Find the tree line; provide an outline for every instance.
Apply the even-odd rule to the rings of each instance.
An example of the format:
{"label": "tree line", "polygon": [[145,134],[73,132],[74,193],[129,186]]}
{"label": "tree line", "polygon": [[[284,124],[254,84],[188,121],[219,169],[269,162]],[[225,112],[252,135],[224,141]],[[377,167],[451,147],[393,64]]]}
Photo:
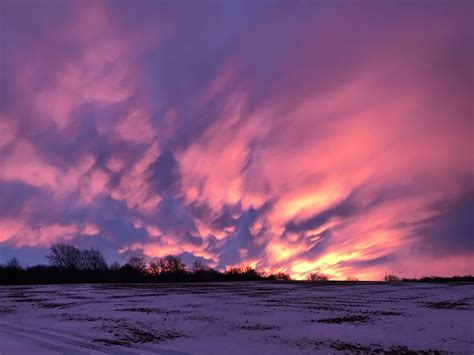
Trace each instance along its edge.
{"label": "tree line", "polygon": [[190,268],[185,264],[179,256],[169,255],[152,261],[148,263],[144,257],[136,256],[131,256],[125,264],[121,265],[117,262],[108,265],[101,251],[93,248],[83,250],[71,245],[59,243],[52,245],[47,256],[50,265],[37,265],[24,268],[16,258],[9,259],[4,265],[0,265],[0,284],[39,284],[62,283],[105,283],[190,282],[271,280],[282,281],[291,280],[290,275],[283,273],[278,273],[267,275],[263,275],[250,266],[229,268],[222,272],[209,267],[197,259]]}
{"label": "tree line", "polygon": [[[179,256],[170,255],[156,259],[148,263],[144,257],[136,256],[131,256],[126,263],[122,265],[117,262],[108,265],[101,251],[93,248],[83,250],[71,245],[59,243],[52,245],[47,256],[50,265],[37,265],[24,268],[17,258],[12,258],[0,267],[0,284],[45,284],[68,283],[142,283],[165,282],[204,282],[227,281],[258,281],[262,280],[285,281],[291,281],[290,275],[281,272],[264,275],[249,266],[229,268],[222,272],[209,267],[197,259],[190,268],[185,264]],[[402,282],[474,282],[474,277],[470,275],[463,276],[443,277],[432,276],[419,278],[400,278],[395,275],[387,274],[382,281],[395,283]],[[313,272],[308,275],[308,281],[323,282],[329,281],[329,275],[319,272]],[[359,282],[357,278],[351,276],[345,281],[352,282]]]}

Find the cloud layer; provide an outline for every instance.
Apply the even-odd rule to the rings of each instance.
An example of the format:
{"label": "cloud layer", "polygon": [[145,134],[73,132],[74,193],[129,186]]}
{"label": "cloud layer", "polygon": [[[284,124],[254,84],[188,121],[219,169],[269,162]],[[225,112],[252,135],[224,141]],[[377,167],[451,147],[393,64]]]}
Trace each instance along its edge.
{"label": "cloud layer", "polygon": [[110,261],[141,253],[150,258],[179,253],[188,263],[197,258],[216,268],[246,264],[268,271],[285,271],[300,279],[315,269],[343,279],[351,274],[363,279],[379,279],[387,272],[411,276],[473,273],[474,197],[472,95],[473,32],[470,26],[471,2],[374,2],[343,3],[305,2],[209,2],[205,4],[174,2],[6,2],[0,4],[0,261],[22,251],[32,262],[52,243],[60,241],[102,249]]}

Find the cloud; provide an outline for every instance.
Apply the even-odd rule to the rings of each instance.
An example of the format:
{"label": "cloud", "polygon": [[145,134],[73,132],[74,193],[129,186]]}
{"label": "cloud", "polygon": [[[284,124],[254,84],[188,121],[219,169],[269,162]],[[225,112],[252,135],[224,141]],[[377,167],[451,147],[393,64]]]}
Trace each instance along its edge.
{"label": "cloud", "polygon": [[122,260],[137,252],[150,258],[179,253],[189,261],[200,259],[217,268],[243,264],[290,273],[300,279],[316,269],[341,279],[349,275],[377,280],[392,269],[404,276],[435,272],[444,275],[469,272],[472,231],[472,118],[472,35],[468,3],[399,4],[364,2],[358,4],[285,3],[257,4],[253,2],[194,4],[135,2],[97,2],[84,4],[74,1],[53,6],[2,2],[0,41],[6,53],[0,63],[0,155],[0,249],[10,255],[13,247],[26,254],[43,253],[48,245],[59,240],[103,250],[109,260]]}
{"label": "cloud", "polygon": [[436,256],[443,256],[448,250],[451,255],[464,255],[468,256],[473,254],[474,250],[474,242],[473,238],[474,228],[474,223],[472,217],[474,214],[474,196],[472,192],[458,200],[438,205],[436,209],[438,213],[419,223],[414,227],[415,233],[414,238],[418,242],[413,246],[421,253]]}

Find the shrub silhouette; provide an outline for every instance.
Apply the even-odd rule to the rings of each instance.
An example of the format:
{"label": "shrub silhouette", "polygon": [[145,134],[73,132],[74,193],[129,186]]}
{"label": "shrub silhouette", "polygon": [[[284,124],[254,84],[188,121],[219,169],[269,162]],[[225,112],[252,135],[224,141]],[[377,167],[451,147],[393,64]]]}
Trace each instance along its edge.
{"label": "shrub silhouette", "polygon": [[309,278],[310,281],[320,282],[321,281],[327,281],[329,280],[329,276],[323,273],[319,272],[313,272],[315,273],[310,273]]}
{"label": "shrub silhouette", "polygon": [[249,281],[261,279],[261,276],[256,270],[249,266],[244,266],[246,267],[236,267],[230,268],[226,270],[224,275],[226,280],[245,281]]}
{"label": "shrub silhouette", "polygon": [[287,281],[291,280],[291,276],[288,274],[281,272],[279,272],[275,274],[271,274],[267,276],[268,281],[269,280],[282,281]]}
{"label": "shrub silhouette", "polygon": [[387,274],[386,276],[385,274],[384,281],[389,282],[399,282],[400,280],[400,278],[398,276],[390,274]]}

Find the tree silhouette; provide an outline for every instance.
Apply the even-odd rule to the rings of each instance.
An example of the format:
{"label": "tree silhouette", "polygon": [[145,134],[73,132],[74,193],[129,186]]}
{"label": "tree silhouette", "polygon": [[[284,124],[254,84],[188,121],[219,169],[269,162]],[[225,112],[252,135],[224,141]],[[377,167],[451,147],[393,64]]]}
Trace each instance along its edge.
{"label": "tree silhouette", "polygon": [[193,264],[192,271],[195,273],[206,271],[208,270],[208,268],[207,266],[203,264],[201,260],[195,260]]}
{"label": "tree silhouette", "polygon": [[[256,270],[249,266],[243,267],[235,267],[228,269],[223,273],[206,266],[200,261],[194,263],[190,272],[179,256],[169,255],[152,262],[148,268],[144,257],[135,256],[130,258],[127,264],[122,266],[115,262],[108,268],[104,257],[101,252],[95,249],[81,250],[73,246],[61,243],[52,245],[48,257],[50,265],[38,265],[22,268],[20,262],[15,258],[10,259],[4,264],[0,265],[0,285],[23,284],[79,283],[111,283],[124,282],[128,283],[143,282],[182,282],[197,281],[201,282],[234,281],[277,280],[283,281],[291,279],[289,275],[283,273],[271,274],[265,277],[260,275]],[[403,279],[404,282],[474,282],[474,276],[466,275],[465,276],[443,277],[430,276],[419,279]],[[309,279],[313,281],[327,281],[330,277],[320,272],[316,272],[309,275]],[[401,281],[396,275],[386,275],[384,281]],[[356,278],[349,277],[348,281],[356,281]]]}
{"label": "tree silhouette", "polygon": [[81,250],[73,246],[61,243],[51,245],[50,252],[47,257],[51,265],[59,268],[65,270],[72,271],[79,270],[81,266]]}
{"label": "tree silhouette", "polygon": [[159,277],[159,276],[161,272],[161,268],[159,263],[155,261],[156,262],[151,262],[149,267],[149,271],[152,276],[156,278]]}
{"label": "tree silhouette", "polygon": [[21,264],[19,260],[15,257],[14,257],[6,261],[5,267],[8,268],[6,269],[17,271],[22,270]]}
{"label": "tree silhouette", "polygon": [[119,270],[121,266],[120,263],[116,262],[114,262],[109,266],[109,270],[112,271],[114,271],[115,272]]}
{"label": "tree silhouette", "polygon": [[80,265],[82,270],[95,271],[105,270],[108,268],[107,264],[103,255],[99,250],[91,248],[92,249],[81,251],[81,258]]}
{"label": "tree silhouette", "polygon": [[131,257],[130,257],[127,263],[127,265],[131,267],[134,270],[139,273],[145,273],[147,269],[147,264],[144,258],[142,257],[137,256],[133,256]]}
{"label": "tree silhouette", "polygon": [[186,270],[186,266],[182,261],[180,257],[171,255],[168,255],[161,259],[160,259],[159,263],[161,270],[162,274],[163,273],[175,274],[183,272]]}

